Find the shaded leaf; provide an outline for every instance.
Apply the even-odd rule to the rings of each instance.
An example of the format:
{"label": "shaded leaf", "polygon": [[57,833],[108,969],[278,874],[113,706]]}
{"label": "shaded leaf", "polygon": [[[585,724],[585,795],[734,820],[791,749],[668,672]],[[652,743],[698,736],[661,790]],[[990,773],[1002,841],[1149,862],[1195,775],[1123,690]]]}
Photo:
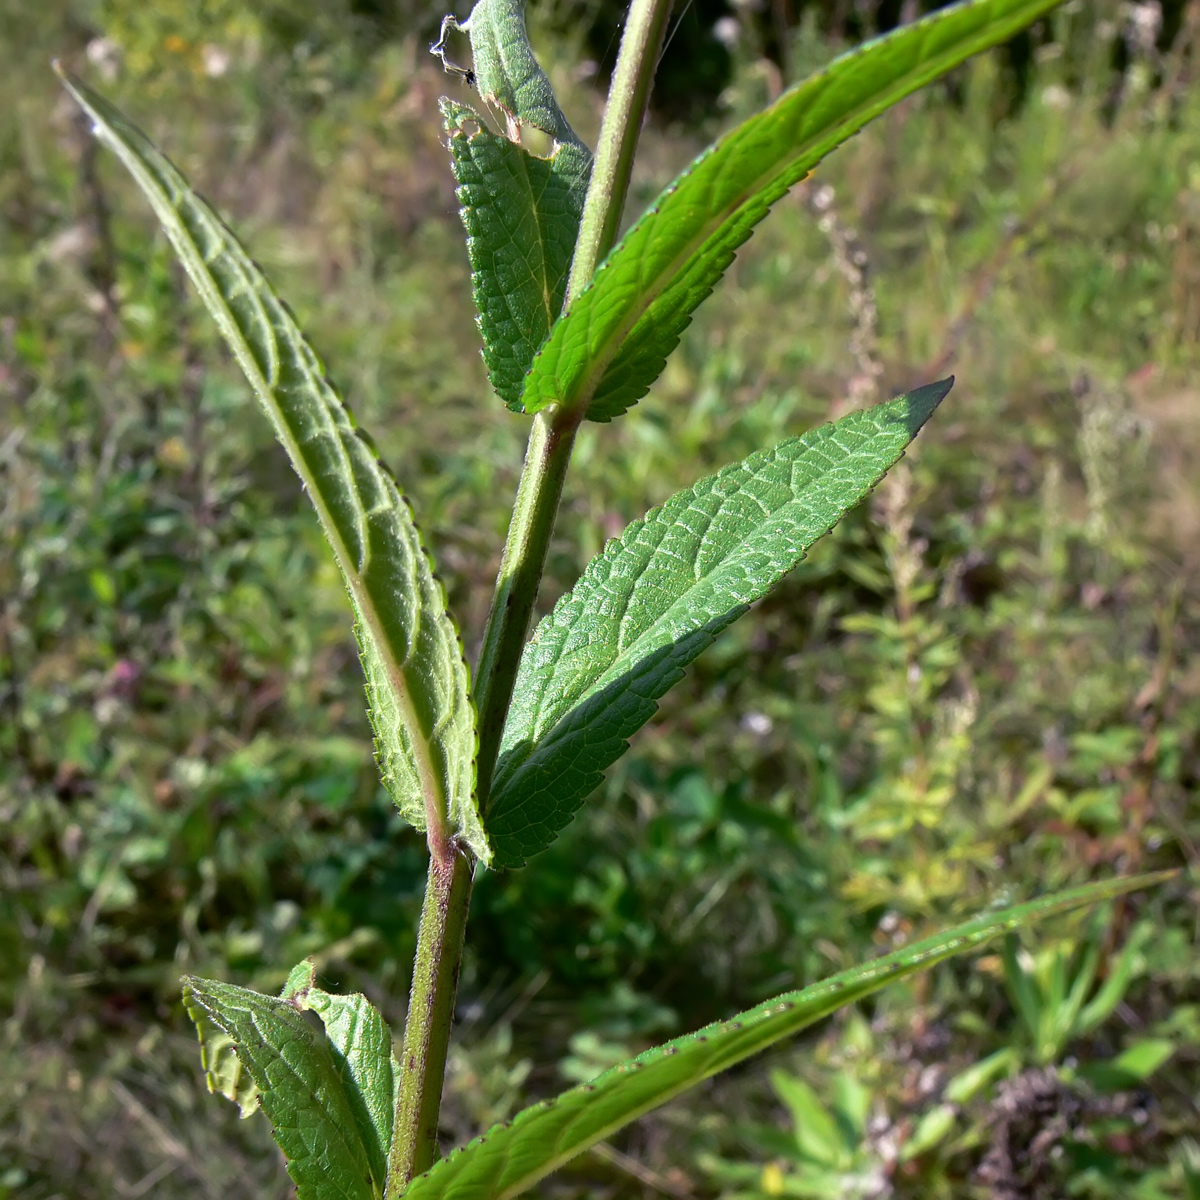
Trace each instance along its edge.
{"label": "shaded leaf", "polygon": [[200,1046],[202,1066],[205,1072],[207,1086],[210,1093],[222,1095],[238,1105],[242,1119],[246,1119],[260,1109],[260,1095],[256,1083],[243,1066],[238,1056],[234,1039],[222,1028],[210,1021],[202,1008],[195,1007],[188,1010],[195,1025]]}
{"label": "shaded leaf", "polygon": [[440,104],[449,144],[472,272],[473,292],[484,342],[484,358],[492,385],[508,407],[518,412],[525,375],[560,312],[590,175],[591,154],[571,144],[558,145],[549,159],[535,156],[518,144],[491,132],[479,114],[468,106],[443,98]]}
{"label": "shaded leaf", "polygon": [[315,1012],[321,1019],[332,1050],[335,1064],[370,1162],[372,1174],[382,1194],[386,1177],[399,1081],[399,1069],[392,1051],[392,1034],[381,1014],[362,994],[340,995],[329,993],[313,985],[315,969],[311,961],[306,961],[293,970],[282,997],[300,1009]]}

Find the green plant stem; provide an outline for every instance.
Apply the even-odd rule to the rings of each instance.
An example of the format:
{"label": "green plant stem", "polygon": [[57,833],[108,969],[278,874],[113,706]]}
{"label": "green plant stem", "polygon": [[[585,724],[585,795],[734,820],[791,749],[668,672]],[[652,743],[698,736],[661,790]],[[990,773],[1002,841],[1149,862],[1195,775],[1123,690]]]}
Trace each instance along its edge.
{"label": "green plant stem", "polygon": [[388,1167],[386,1200],[397,1200],[412,1178],[430,1168],[437,1157],[437,1133],[449,1035],[452,1021],[464,933],[472,885],[473,862],[469,853],[451,842],[446,857],[431,855],[420,924],[400,1065],[400,1080]]}
{"label": "green plant stem", "polygon": [[[568,411],[554,406],[535,416],[476,672],[475,696],[480,740],[477,762],[477,790],[480,812],[486,813],[501,738],[577,430],[583,418],[583,406]],[[615,242],[663,35],[671,9],[671,0],[632,0],[601,129],[596,159],[582,217],[564,306],[589,283],[599,262]]]}
{"label": "green plant stem", "polygon": [[[386,1200],[396,1200],[412,1178],[430,1168],[435,1158],[440,1101],[471,885],[471,860],[456,846],[440,847],[431,842],[430,868],[422,912],[400,1068],[401,1076],[389,1163]],[[539,586],[566,472],[584,408],[568,411],[552,406],[534,420],[476,674],[475,699],[479,725],[477,792],[480,809],[484,813],[517,671]],[[587,285],[599,262],[615,241],[658,54],[671,5],[670,0],[633,0],[601,131],[598,153],[582,219],[568,290],[568,299]]]}
{"label": "green plant stem", "polygon": [[610,89],[563,308],[589,284],[599,263],[615,243],[623,212],[636,148],[649,99],[658,58],[673,0],[632,0]]}
{"label": "green plant stem", "polygon": [[481,812],[486,815],[486,807],[513,687],[540,581],[578,423],[564,428],[555,427],[554,414],[547,410],[534,418],[489,618],[478,663],[475,694],[479,726],[479,750],[477,758],[477,792]]}

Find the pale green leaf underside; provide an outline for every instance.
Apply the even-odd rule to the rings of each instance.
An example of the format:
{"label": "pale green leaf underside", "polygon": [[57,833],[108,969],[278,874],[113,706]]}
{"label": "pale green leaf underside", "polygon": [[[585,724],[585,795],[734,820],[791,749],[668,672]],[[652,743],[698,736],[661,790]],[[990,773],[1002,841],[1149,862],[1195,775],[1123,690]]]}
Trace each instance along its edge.
{"label": "pale green leaf underside", "polygon": [[505,137],[491,133],[480,115],[468,106],[443,98],[440,105],[449,144],[472,272],[473,289],[484,343],[484,358],[492,385],[508,407],[518,412],[526,372],[560,312],[590,174],[591,156],[586,150],[571,144],[558,145],[550,158],[539,158]]}
{"label": "pale green leaf underside", "polygon": [[475,853],[486,862],[491,856],[474,803],[475,728],[466,667],[459,636],[404,496],[326,377],[322,363],[260,271],[209,206],[191,190],[183,176],[117,110],[77,80],[63,82],[93,120],[95,134],[117,154],[151,204],[188,273],[271,420],[312,501],[347,584],[354,613],[378,762],[384,782],[405,818],[421,829],[431,821],[461,832]]}
{"label": "pale green leaf underside", "polygon": [[384,1193],[382,1179],[373,1179],[371,1157],[361,1138],[359,1122],[348,1097],[329,1041],[306,1020],[299,1006],[222,982],[184,977],[184,1003],[198,1027],[213,1026],[236,1043],[238,1057],[257,1085],[261,1106],[272,1124],[274,1135],[287,1160],[288,1170],[297,1187],[297,1200],[375,1200]]}
{"label": "pale green leaf underside", "polygon": [[522,394],[523,409],[532,414],[554,402],[572,408],[585,403],[589,419],[604,421],[622,413],[647,393],[700,303],[710,294],[737,252],[772,206],[826,155],[886,109],[976,53],[1002,42],[1053,7],[1059,0],[980,0],[938,12],[845,55],[718,141],[664,191],[602,264],[590,286],[574,299],[534,362]]}
{"label": "pale green leaf underside", "polygon": [[590,153],[575,133],[559,106],[550,81],[538,62],[528,38],[525,16],[526,0],[478,0],[465,23],[456,26],[470,35],[475,83],[485,103],[503,113],[509,126],[529,125],[553,137],[557,143],[573,145],[586,153],[590,170]]}
{"label": "pale green leaf underside", "polygon": [[238,1057],[234,1039],[223,1029],[212,1023],[202,1009],[193,1006],[189,1011],[195,1025],[200,1046],[201,1060],[209,1093],[222,1095],[237,1105],[244,1120],[260,1109],[260,1095],[257,1085]]}
{"label": "pale green leaf underside", "polygon": [[560,1096],[522,1111],[510,1123],[495,1127],[412,1181],[405,1200],[508,1200],[626,1124],[717,1073],[794,1034],[841,1007],[943,959],[972,950],[998,934],[1065,911],[1158,882],[1170,876],[1166,873],[1109,881],[1069,890],[1055,896],[991,913],[805,989],[776,998],[746,1012],[649,1051]]}
{"label": "pale green leaf underside", "polygon": [[725,628],[798,563],[809,547],[863,498],[900,455],[949,390],[949,379],[826,425],[734,464],[690,487],[630,526],[588,565],[579,581],[537,628],[522,657],[486,820],[497,867],[514,867],[549,844],[627,745],[627,740],[654,713],[659,698],[680,679],[685,668]]}

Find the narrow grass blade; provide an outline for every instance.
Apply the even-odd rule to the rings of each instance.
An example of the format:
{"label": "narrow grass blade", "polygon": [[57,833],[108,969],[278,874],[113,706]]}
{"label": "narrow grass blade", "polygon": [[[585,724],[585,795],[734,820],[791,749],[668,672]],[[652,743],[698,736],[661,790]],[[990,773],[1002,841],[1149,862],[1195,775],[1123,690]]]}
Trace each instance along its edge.
{"label": "narrow grass blade", "polygon": [[987,914],[890,955],[842,973],[806,989],[778,997],[744,1013],[648,1051],[581,1086],[520,1112],[510,1123],[495,1127],[412,1181],[405,1200],[508,1200],[623,1126],[715,1074],[729,1068],[850,1003],[944,959],[976,948],[996,935],[1069,910],[1159,882],[1171,876],[1170,872],[1095,883],[1043,899]]}
{"label": "narrow grass blade", "polygon": [[517,866],[550,843],[627,745],[627,739],[653,715],[659,698],[681,678],[685,667],[754,601],[765,595],[850,508],[861,500],[901,454],[947,393],[953,381],[947,379],[821,427],[733,465],[683,491],[630,526],[589,565],[576,585],[538,626],[522,657],[486,820],[497,867]]}
{"label": "narrow grass blade", "polygon": [[978,52],[1001,43],[1051,9],[1059,0],[979,0],[950,7],[846,54],[722,138],[664,190],[603,263],[590,286],[574,300],[535,359],[521,398],[525,412],[534,413],[553,403],[572,409],[585,405],[588,418],[604,422],[622,413],[647,393],[700,303],[709,295],[742,245],[774,204],[827,154],[888,108]]}
{"label": "narrow grass blade", "polygon": [[113,107],[79,81],[62,77],[67,89],[92,119],[96,136],[117,154],[153,207],[179,257],[267,413],[313,503],[347,585],[354,613],[376,750],[383,780],[405,818],[440,841],[459,832],[485,862],[491,855],[474,802],[475,727],[461,642],[405,497],[325,375],[324,368],[288,310],[236,239],[167,159]]}
{"label": "narrow grass blade", "polygon": [[284,999],[266,996],[224,982],[184,977],[184,1003],[199,1028],[216,1028],[233,1042],[240,1062],[257,1085],[262,1109],[271,1122],[276,1139],[287,1160],[288,1171],[297,1186],[297,1200],[376,1200],[383,1195],[383,1179],[373,1172],[372,1155],[362,1140],[360,1126],[337,1066],[330,1042],[305,1019],[301,1008]]}
{"label": "narrow grass blade", "polygon": [[443,98],[440,102],[467,239],[474,294],[484,346],[484,358],[493,387],[511,410],[518,411],[526,373],[560,312],[590,175],[591,155],[574,144],[557,145],[549,158],[539,158],[510,140],[490,132],[480,115],[468,106]]}

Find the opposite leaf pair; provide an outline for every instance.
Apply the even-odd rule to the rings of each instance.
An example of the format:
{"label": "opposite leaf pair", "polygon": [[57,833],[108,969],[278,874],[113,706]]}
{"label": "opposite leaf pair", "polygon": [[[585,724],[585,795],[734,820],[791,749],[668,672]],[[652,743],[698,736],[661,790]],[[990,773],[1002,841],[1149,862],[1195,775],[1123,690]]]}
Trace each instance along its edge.
{"label": "opposite leaf pair", "polygon": [[[426,833],[436,856],[456,837],[482,862],[515,865],[547,844],[685,666],[723,627],[770,587],[890,467],[946,389],[938,384],[735,466],[681,494],[610,547],[527,647],[503,746],[496,798],[476,795],[476,722],[460,638],[406,499],[326,377],[319,358],[255,264],[207,204],[139,131],[77,80],[67,86],[142,188],[260,400],[312,499],[351,596],[381,777],[404,817]],[[942,12],[839,59],[721,140],[676,180],[616,247],[566,314],[556,315],[575,217],[551,220],[563,199],[554,182],[555,166],[483,130],[451,135],[469,229],[477,295],[484,294],[485,352],[500,368],[496,386],[530,413],[550,405],[607,421],[646,393],[689,320],[771,205],[826,154],[886,108],[970,55],[1005,38],[1053,5],[1051,0],[981,0]],[[569,624],[568,661],[552,671],[540,641],[560,639]],[[528,221],[545,233],[542,255],[520,259]],[[636,583],[672,574],[669,603],[650,611],[659,589]],[[545,780],[564,776],[574,782],[547,804]],[[585,665],[576,655],[581,636],[597,647]],[[530,187],[502,188],[504,172],[516,172]],[[532,102],[515,92],[506,102],[526,116]],[[678,541],[684,542],[684,562],[665,570]],[[712,526],[696,525],[697,504]]]}
{"label": "opposite leaf pair", "polygon": [[[259,1102],[272,1123],[301,1200],[376,1200],[397,1195],[379,1173],[391,1143],[393,1087],[399,1073],[383,1018],[361,995],[337,997],[314,987],[312,963],[302,963],[292,972],[279,999],[222,982],[186,978],[184,1000],[200,1034],[209,1088],[240,1102],[244,1116]],[[451,1154],[402,1189],[408,1200],[507,1200],[643,1114],[854,1001],[944,959],[974,949],[1000,933],[1162,880],[1161,874],[1095,884],[989,914],[797,992],[785,994],[745,1012],[648,1051],[551,1100],[535,1104]],[[325,1038],[304,1018],[304,1010],[316,1012],[325,1027]],[[237,1074],[241,1066],[251,1074],[252,1088]],[[238,1062],[230,1062],[228,1046],[236,1046]]]}

